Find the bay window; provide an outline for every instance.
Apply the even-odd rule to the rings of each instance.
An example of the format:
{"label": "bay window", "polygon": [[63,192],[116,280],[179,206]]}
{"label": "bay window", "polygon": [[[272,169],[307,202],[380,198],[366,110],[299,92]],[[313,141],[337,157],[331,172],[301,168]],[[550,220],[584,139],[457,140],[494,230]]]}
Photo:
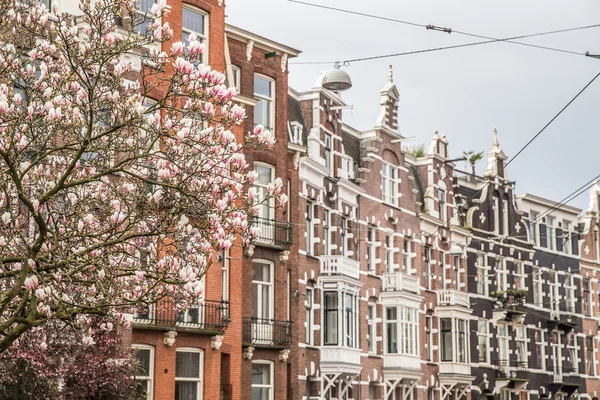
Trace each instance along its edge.
{"label": "bay window", "polygon": [[175,400],[202,400],[203,358],[203,352],[201,349],[185,348],[178,348],[176,352],[175,395]]}
{"label": "bay window", "polygon": [[469,362],[468,349],[469,342],[468,339],[468,323],[465,319],[447,318],[440,318],[440,344],[441,362],[454,362],[465,363]]}
{"label": "bay window", "polygon": [[269,361],[253,360],[252,363],[252,400],[272,400],[274,395],[273,363]]}
{"label": "bay window", "polygon": [[382,161],[382,169],[381,173],[382,177],[382,200],[386,203],[394,205],[397,205],[397,187],[396,178],[397,172],[396,168],[392,165]]}
{"label": "bay window", "polygon": [[[207,28],[208,16],[204,13],[195,8],[184,6],[182,10],[182,40],[183,44],[189,44],[189,38],[191,34],[195,34],[198,42],[203,43],[207,46]],[[199,62],[203,64],[208,64],[208,47],[206,47],[202,54],[199,57]]]}
{"label": "bay window", "polygon": [[463,363],[467,363],[467,350],[468,346],[467,339],[467,327],[466,329],[467,324],[465,320],[458,319],[456,320],[457,330],[457,362]]}
{"label": "bay window", "polygon": [[452,330],[452,319],[448,318],[441,318],[440,321],[440,361],[453,361]]}
{"label": "bay window", "polygon": [[274,123],[274,82],[272,79],[259,75],[254,75],[254,95],[257,101],[254,107],[254,126],[263,125],[265,128],[273,133]]}
{"label": "bay window", "polygon": [[419,334],[418,311],[417,309],[401,306],[396,307],[386,307],[386,346],[387,354],[419,355],[418,334]]}
{"label": "bay window", "polygon": [[324,330],[324,345],[339,345],[354,348],[359,348],[358,319],[358,294],[351,292],[327,291],[323,292],[324,304],[323,310]]}

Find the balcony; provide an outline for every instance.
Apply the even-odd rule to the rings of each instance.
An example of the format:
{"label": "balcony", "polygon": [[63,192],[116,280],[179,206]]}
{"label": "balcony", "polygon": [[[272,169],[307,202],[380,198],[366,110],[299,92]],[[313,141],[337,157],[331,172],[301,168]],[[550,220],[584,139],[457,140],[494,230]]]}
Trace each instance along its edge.
{"label": "balcony", "polygon": [[553,380],[553,384],[560,387],[559,390],[570,395],[575,392],[578,388],[584,384],[583,379],[579,373],[578,368],[573,368],[571,364],[567,363],[562,365],[562,368],[554,371]]}
{"label": "balcony", "polygon": [[452,362],[439,362],[439,374],[458,375],[471,375],[471,364],[466,363]]}
{"label": "balcony", "polygon": [[419,356],[403,354],[388,353],[383,356],[383,364],[384,368],[389,369],[416,370],[414,371],[420,370],[421,366],[421,361]]}
{"label": "balcony", "polygon": [[398,272],[396,273],[386,273],[382,275],[382,285],[383,291],[405,291],[412,292],[417,294],[421,293],[420,292],[419,278]]}
{"label": "balcony", "polygon": [[292,325],[291,321],[281,321],[270,319],[265,319],[253,317],[244,317],[242,323],[242,340],[246,345],[285,348],[290,347],[292,340]]}
{"label": "balcony", "polygon": [[253,217],[251,221],[251,226],[258,228],[258,236],[254,239],[254,243],[281,248],[289,248],[292,244],[292,223],[288,222],[256,217]]}
{"label": "balcony", "polygon": [[360,272],[360,263],[357,261],[348,258],[344,256],[321,256],[320,273],[326,275],[345,275],[352,278],[356,279],[360,279],[359,270]]}
{"label": "balcony", "polygon": [[331,346],[322,346],[320,352],[321,372],[324,373],[330,372],[353,373],[359,373],[362,367],[360,353],[360,349],[351,348],[342,346]]}
{"label": "balcony", "polygon": [[527,361],[511,360],[497,360],[496,362],[497,370],[496,374],[496,378],[500,380],[507,380],[517,382],[527,382],[530,380],[529,376],[529,372],[528,365]]}
{"label": "balcony", "polygon": [[469,297],[468,293],[463,292],[455,290],[445,289],[437,290],[437,302],[438,306],[460,306],[470,308]]}
{"label": "balcony", "polygon": [[229,322],[229,303],[224,301],[205,300],[200,306],[181,312],[177,312],[174,308],[172,303],[167,301],[151,306],[140,306],[134,314],[132,322],[135,326],[174,327],[179,327],[204,332],[208,334],[220,333],[226,329]]}

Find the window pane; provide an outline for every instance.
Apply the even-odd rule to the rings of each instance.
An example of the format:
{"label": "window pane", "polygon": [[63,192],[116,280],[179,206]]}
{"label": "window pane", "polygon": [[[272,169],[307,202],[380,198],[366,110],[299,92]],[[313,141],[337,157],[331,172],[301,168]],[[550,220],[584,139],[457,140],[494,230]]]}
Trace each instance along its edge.
{"label": "window pane", "polygon": [[153,5],[155,4],[155,0],[138,0],[138,2],[139,10],[145,13],[149,13],[152,6]]}
{"label": "window pane", "polygon": [[253,387],[252,390],[252,400],[270,400],[270,388],[257,388]]}
{"label": "window pane", "polygon": [[254,124],[256,125],[260,124],[264,126],[269,129],[272,129],[271,124],[271,120],[270,116],[271,110],[271,102],[263,99],[259,99],[257,103],[255,104],[254,109]]}
{"label": "window pane", "polygon": [[175,400],[194,400],[198,399],[198,382],[185,382],[177,381],[176,383]]}
{"label": "window pane", "polygon": [[192,352],[183,352],[177,351],[176,358],[176,377],[183,378],[200,378],[200,353]]}
{"label": "window pane", "polygon": [[254,169],[258,176],[255,181],[256,184],[261,185],[265,185],[265,186],[271,183],[272,173],[272,168],[267,167],[258,165],[256,165]]}
{"label": "window pane", "polygon": [[270,265],[268,264],[257,263],[253,263],[253,280],[256,281],[266,282],[270,282]]}
{"label": "window pane", "polygon": [[260,95],[267,97],[271,97],[271,81],[260,77],[258,76],[254,76],[254,93]]}
{"label": "window pane", "polygon": [[252,363],[252,385],[270,385],[271,381],[270,368],[270,364],[266,364]]}
{"label": "window pane", "polygon": [[137,376],[149,376],[151,359],[151,349],[136,349],[136,359],[138,366],[138,370],[136,373]]}
{"label": "window pane", "polygon": [[204,26],[205,22],[205,16],[202,14],[194,11],[190,9],[184,7],[183,12],[182,25],[183,29],[195,32],[204,35],[205,30]]}

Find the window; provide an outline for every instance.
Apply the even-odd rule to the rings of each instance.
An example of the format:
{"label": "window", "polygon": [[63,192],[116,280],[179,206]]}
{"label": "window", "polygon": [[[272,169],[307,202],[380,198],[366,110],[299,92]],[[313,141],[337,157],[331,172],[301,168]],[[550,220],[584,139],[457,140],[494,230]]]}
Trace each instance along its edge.
{"label": "window", "polygon": [[238,93],[240,93],[241,89],[240,78],[241,80],[241,70],[239,67],[232,65],[231,68],[233,82],[230,83],[228,82],[229,85],[234,87],[236,88]]}
{"label": "window", "polygon": [[368,306],[368,313],[367,317],[368,327],[368,339],[367,337],[368,345],[368,353],[376,353],[376,323],[375,318],[376,320],[376,305],[370,303]]}
{"label": "window", "polygon": [[330,253],[330,226],[331,222],[330,217],[330,212],[327,210],[324,211],[323,224],[324,237],[323,240],[323,254],[325,255],[329,255]]}
{"label": "window", "polygon": [[504,199],[502,202],[502,216],[503,220],[502,222],[503,228],[502,228],[505,235],[510,235],[511,233],[509,222],[509,210],[508,201]]}
{"label": "window", "polygon": [[441,318],[440,321],[440,361],[453,361],[452,334],[452,319],[448,318]]}
{"label": "window", "polygon": [[424,250],[425,266],[425,285],[426,289],[431,289],[432,287],[432,275],[433,275],[431,262],[432,258],[432,250],[430,246],[426,246]]}
{"label": "window", "polygon": [[[192,33],[196,35],[198,42],[207,44],[207,25],[208,19],[206,14],[202,13],[196,9],[184,6],[182,12],[182,42],[187,45],[189,42],[189,38]],[[208,51],[207,47],[199,57],[199,63],[208,64]]]}
{"label": "window", "polygon": [[567,254],[572,254],[572,245],[570,242],[572,236],[571,228],[572,226],[570,221],[564,220],[563,219],[562,227],[563,237],[563,241],[562,248],[557,249],[564,252]]}
{"label": "window", "polygon": [[255,163],[254,170],[258,175],[255,180],[254,185],[257,189],[257,202],[259,205],[257,217],[263,220],[258,222],[259,231],[259,238],[263,240],[274,240],[274,226],[271,222],[274,218],[274,200],[272,197],[267,201],[268,187],[274,180],[274,168],[269,165]]}
{"label": "window", "polygon": [[547,248],[551,250],[556,250],[555,245],[555,232],[554,223],[555,219],[552,217],[548,216],[547,218],[546,216],[546,226],[547,244]]}
{"label": "window", "polygon": [[137,370],[134,378],[136,382],[136,392],[141,395],[144,394],[146,399],[152,399],[153,390],[154,362],[154,351],[153,347],[133,344],[132,347],[135,351],[135,355]]}
{"label": "window", "polygon": [[565,307],[567,312],[575,312],[575,300],[576,302],[575,293],[575,285],[574,276],[567,273],[565,281],[565,292],[566,296],[565,303]]}
{"label": "window", "polygon": [[502,362],[502,365],[507,364],[504,366],[508,366],[509,359],[509,341],[508,326],[504,323],[498,323],[497,328],[497,335],[499,351],[499,361]]}
{"label": "window", "polygon": [[549,293],[549,301],[551,308],[553,311],[553,316],[557,316],[560,309],[559,288],[559,284],[557,279],[559,275],[553,270],[546,271],[548,275]]}
{"label": "window", "polygon": [[442,189],[438,188],[438,192],[439,212],[439,216],[442,221],[446,221],[446,191]]}
{"label": "window", "polygon": [[223,255],[222,266],[222,301],[229,301],[229,284],[230,258],[229,249],[224,251]]}
{"label": "window", "polygon": [[589,376],[595,376],[595,369],[594,348],[593,337],[589,336],[588,335],[585,339],[586,347],[586,374]]}
{"label": "window", "polygon": [[493,223],[493,231],[496,235],[501,233],[500,226],[500,217],[499,200],[497,197],[493,197],[492,202],[492,206],[494,218]]}
{"label": "window", "polygon": [[409,240],[405,237],[403,241],[403,258],[404,272],[409,275],[412,275],[411,260],[411,249],[412,251],[411,241]]}
{"label": "window", "polygon": [[[149,34],[148,30],[152,22],[151,18],[151,7],[155,4],[156,0],[138,0],[136,13],[139,14],[139,19],[136,19],[136,22],[140,21],[135,28],[135,31],[140,34]],[[47,1],[50,3],[50,0]]]}
{"label": "window", "polygon": [[439,262],[440,268],[441,284],[444,289],[447,287],[447,278],[446,257],[446,253],[440,250],[439,254],[439,258],[440,258]]}
{"label": "window", "polygon": [[305,304],[306,308],[305,321],[305,332],[306,344],[311,345],[313,344],[313,324],[314,318],[313,314],[314,300],[314,293],[312,288],[306,287],[306,297]]}
{"label": "window", "polygon": [[357,332],[358,328],[357,319],[356,317],[357,315],[356,308],[357,306],[354,295],[347,293],[345,293],[344,298],[344,330],[345,340],[346,346],[354,348],[358,347],[358,337]]}
{"label": "window", "polygon": [[273,400],[273,366],[271,362],[257,360],[252,362],[252,400]]}
{"label": "window", "polygon": [[538,229],[536,228],[538,227],[537,220],[539,216],[539,214],[535,212],[531,211],[529,214],[529,231],[530,241],[532,241],[535,245],[539,245]]}
{"label": "window", "polygon": [[514,281],[515,289],[521,290],[525,290],[526,288],[526,277],[524,264],[522,261],[516,260],[515,262],[515,266]]}
{"label": "window", "polygon": [[578,347],[576,334],[570,332],[567,336],[567,349],[569,353],[569,358],[568,362],[569,370],[564,372],[578,373]]}
{"label": "window", "polygon": [[418,325],[418,310],[403,306],[397,307],[386,307],[386,349],[388,354],[392,354],[419,355],[418,342],[418,336],[419,332]]}
{"label": "window", "polygon": [[517,355],[518,367],[527,368],[528,355],[527,344],[527,330],[525,326],[515,326],[516,339],[517,349]]}
{"label": "window", "polygon": [[478,349],[479,353],[478,360],[481,364],[482,363],[490,364],[490,339],[489,324],[488,320],[480,319],[478,322],[478,329],[477,333],[478,339]]}
{"label": "window", "polygon": [[371,273],[375,271],[376,255],[376,234],[374,228],[368,228],[367,237],[367,255],[368,269]]}
{"label": "window", "polygon": [[202,400],[203,358],[203,352],[199,349],[194,349],[178,348],[176,352],[175,400]]}
{"label": "window", "polygon": [[544,370],[546,369],[545,362],[545,357],[546,359],[545,352],[546,344],[544,338],[544,334],[543,330],[539,329],[539,330],[535,329],[534,337],[536,352],[536,358],[537,368]]}
{"label": "window", "polygon": [[562,334],[554,330],[551,334],[552,334],[551,346],[552,350],[552,356],[551,360],[553,360],[553,370],[556,375],[562,376],[563,368],[561,361],[562,359]]}
{"label": "window", "polygon": [[333,291],[331,292],[324,292],[324,345],[338,345],[338,291]]}
{"label": "window", "polygon": [[540,267],[535,267],[534,265],[532,274],[533,284],[533,297],[534,305],[541,307],[545,306],[544,305],[543,300],[543,275],[542,271]]}
{"label": "window", "polygon": [[254,126],[263,125],[268,131],[273,131],[274,123],[274,93],[273,89],[274,81],[263,76],[255,75],[254,78],[254,94],[256,99],[258,100],[254,107]]}
{"label": "window", "polygon": [[349,234],[348,219],[344,217],[342,217],[341,242],[341,255],[343,256],[347,256],[348,254],[348,244]]}
{"label": "window", "polygon": [[461,363],[466,363],[468,358],[467,357],[467,350],[468,346],[467,339],[467,329],[466,331],[467,322],[464,320],[456,319],[457,327],[457,361]]}
{"label": "window", "polygon": [[391,165],[385,162],[382,162],[382,198],[384,202],[394,205],[397,205],[397,196],[396,169]]}
{"label": "window", "polygon": [[592,290],[591,286],[591,282],[589,278],[583,278],[582,281],[583,290],[582,297],[582,307],[583,311],[586,316],[592,316],[592,301],[591,294]]}
{"label": "window", "polygon": [[389,273],[393,273],[394,271],[394,256],[393,252],[394,248],[394,240],[393,235],[389,234],[387,235],[386,236],[386,264],[387,272]]}
{"label": "window", "polygon": [[[253,312],[252,316],[259,319],[273,319],[273,267],[271,263],[263,261],[254,261],[252,264],[253,271],[252,282],[252,308]],[[266,325],[256,324],[257,328],[263,329],[270,326]]]}
{"label": "window", "polygon": [[425,322],[426,344],[426,357],[427,361],[433,361],[433,338],[432,317],[430,316],[426,316]]}
{"label": "window", "polygon": [[477,294],[482,295],[488,295],[487,272],[486,257],[484,253],[478,253],[477,256],[476,272],[476,276]]}
{"label": "window", "polygon": [[306,223],[306,228],[305,226],[306,231],[305,235],[306,239],[306,252],[309,256],[313,254],[313,245],[314,239],[313,241],[314,229],[313,223],[314,213],[314,204],[311,202],[307,202],[306,209],[306,217],[305,215]]}
{"label": "window", "polygon": [[508,288],[508,273],[506,261],[507,260],[503,257],[496,260],[496,268],[497,280],[498,290],[505,292]]}
{"label": "window", "polygon": [[324,151],[325,165],[328,169],[332,170],[332,138],[331,134],[325,132]]}

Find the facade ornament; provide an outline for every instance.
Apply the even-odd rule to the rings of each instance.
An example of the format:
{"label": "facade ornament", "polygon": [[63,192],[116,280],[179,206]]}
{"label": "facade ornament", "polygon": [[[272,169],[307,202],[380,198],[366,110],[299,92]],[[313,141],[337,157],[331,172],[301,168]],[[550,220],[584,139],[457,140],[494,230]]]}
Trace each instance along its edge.
{"label": "facade ornament", "polygon": [[252,57],[252,52],[254,44],[254,42],[253,40],[249,40],[247,44],[246,53],[247,60],[250,61]]}
{"label": "facade ornament", "polygon": [[172,347],[175,343],[177,334],[177,332],[173,330],[166,332],[164,335],[163,343],[168,347]]}
{"label": "facade ornament", "polygon": [[285,263],[287,262],[289,258],[290,252],[289,250],[285,250],[280,252],[280,257],[279,255],[280,262]]}
{"label": "facade ornament", "polygon": [[588,254],[589,256],[590,251],[589,246],[588,248],[587,244],[584,250],[584,251],[587,257]]}
{"label": "facade ornament", "polygon": [[246,256],[250,258],[253,256],[255,248],[255,245],[250,243],[251,244],[246,245],[245,254]]}
{"label": "facade ornament", "polygon": [[486,220],[486,217],[484,213],[482,212],[480,212],[479,218],[482,224],[484,224]]}
{"label": "facade ornament", "polygon": [[249,346],[244,350],[243,355],[244,359],[249,360],[251,360],[253,356],[254,348],[255,347]]}
{"label": "facade ornament", "polygon": [[294,154],[293,158],[294,168],[296,170],[298,170],[299,166],[300,159],[300,155],[301,155],[300,151],[296,151]]}
{"label": "facade ornament", "polygon": [[223,340],[223,335],[216,335],[211,337],[211,348],[214,350],[220,350],[221,346],[222,348]]}
{"label": "facade ornament", "polygon": [[218,4],[219,7],[222,7],[223,3],[223,0],[218,0],[217,4]]}
{"label": "facade ornament", "polygon": [[282,57],[281,58],[281,71],[285,73],[287,67],[287,63],[288,57],[287,53],[283,53]]}
{"label": "facade ornament", "polygon": [[285,362],[288,360],[290,351],[289,349],[284,349],[279,352],[279,360],[283,362]]}

